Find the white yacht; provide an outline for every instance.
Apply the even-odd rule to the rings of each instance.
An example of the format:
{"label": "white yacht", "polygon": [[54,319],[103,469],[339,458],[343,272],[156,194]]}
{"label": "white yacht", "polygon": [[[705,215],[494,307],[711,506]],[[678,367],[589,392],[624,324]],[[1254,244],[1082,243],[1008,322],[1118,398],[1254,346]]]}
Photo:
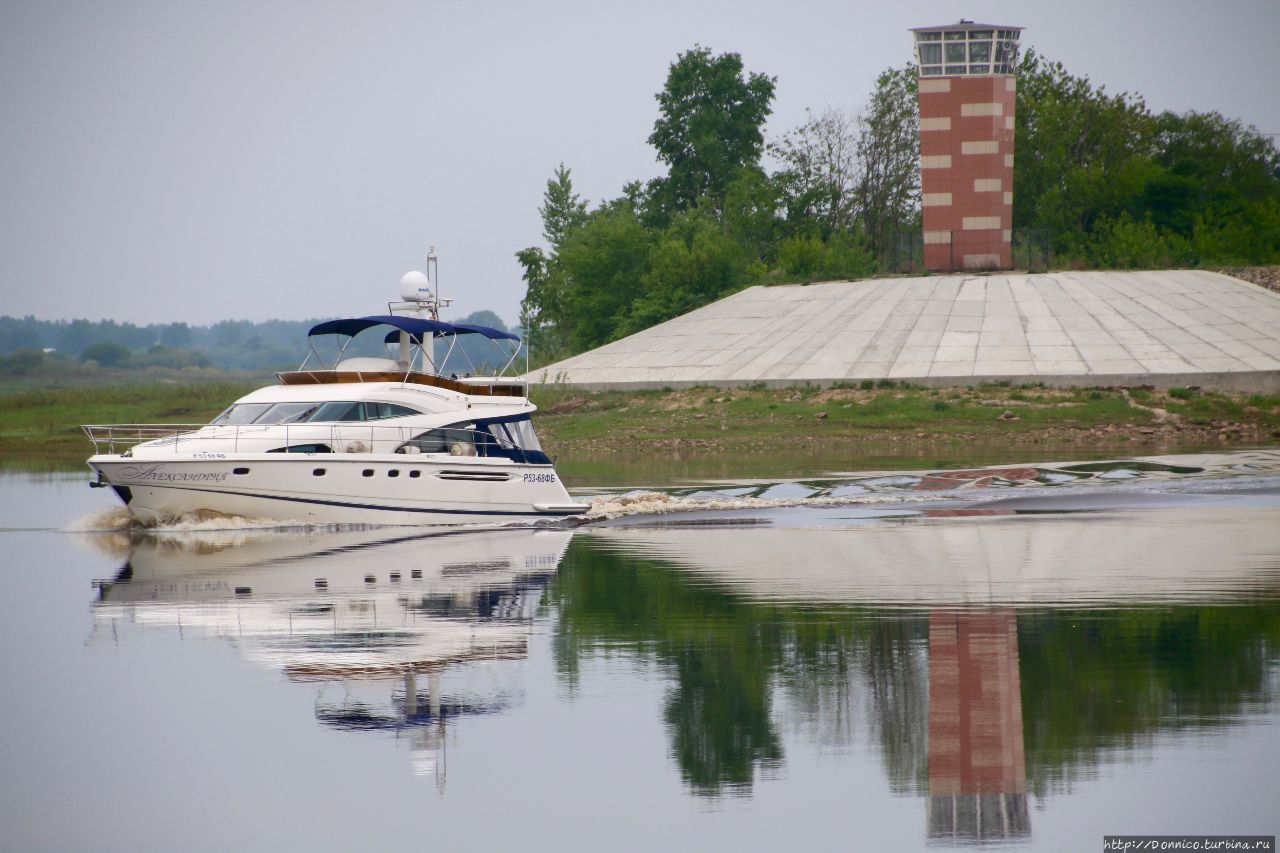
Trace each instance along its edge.
{"label": "white yacht", "polygon": [[[514,334],[484,326],[446,323],[437,319],[441,301],[425,274],[411,271],[402,280],[402,301],[388,304],[388,314],[326,321],[309,330],[311,350],[299,370],[277,374],[280,382],[242,397],[207,425],[85,425],[96,452],[87,462],[98,477],[91,485],[112,488],[134,517],[147,524],[202,511],[279,521],[283,523],[444,524],[500,523],[579,514],[590,506],[572,500],[535,435],[530,416],[536,410],[523,385],[502,376],[520,351]],[[440,369],[465,335],[480,336],[500,347],[516,345],[494,376],[462,378],[442,376]],[[344,357],[354,337],[372,329],[381,335],[389,357]],[[331,366],[307,366],[314,360],[323,365],[316,341],[333,335],[341,342]],[[436,343],[448,351],[437,360]]]}

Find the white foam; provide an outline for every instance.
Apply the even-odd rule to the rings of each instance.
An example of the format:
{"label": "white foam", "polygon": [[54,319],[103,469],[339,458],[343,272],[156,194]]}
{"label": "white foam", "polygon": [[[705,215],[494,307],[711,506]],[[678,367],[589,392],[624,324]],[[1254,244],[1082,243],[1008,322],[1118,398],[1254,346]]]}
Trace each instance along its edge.
{"label": "white foam", "polygon": [[330,529],[336,526],[329,524],[317,524],[299,520],[284,520],[244,517],[206,511],[201,511],[160,518],[153,521],[145,521],[135,518],[123,507],[113,507],[91,513],[72,522],[65,528],[69,532],[114,532],[137,531],[185,533],[194,532],[307,528],[312,529]]}
{"label": "white foam", "polygon": [[719,511],[792,507],[828,507],[835,506],[914,503],[939,500],[938,495],[875,495],[780,498],[764,498],[731,496],[711,497],[705,492],[689,496],[680,496],[650,491],[638,491],[618,495],[604,496],[593,499],[590,509],[583,515],[590,519],[605,519],[641,515],[701,511]]}

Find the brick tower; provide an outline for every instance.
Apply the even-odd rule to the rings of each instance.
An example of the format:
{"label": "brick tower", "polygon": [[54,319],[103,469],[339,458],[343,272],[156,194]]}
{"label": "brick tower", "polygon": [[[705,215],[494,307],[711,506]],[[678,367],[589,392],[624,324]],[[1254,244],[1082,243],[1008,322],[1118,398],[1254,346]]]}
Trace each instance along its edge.
{"label": "brick tower", "polygon": [[1014,75],[1020,27],[974,23],[963,20],[954,25],[914,28],[919,76],[919,97],[922,203],[925,267],[930,270],[1009,269],[1012,265],[1011,235],[1016,82]]}

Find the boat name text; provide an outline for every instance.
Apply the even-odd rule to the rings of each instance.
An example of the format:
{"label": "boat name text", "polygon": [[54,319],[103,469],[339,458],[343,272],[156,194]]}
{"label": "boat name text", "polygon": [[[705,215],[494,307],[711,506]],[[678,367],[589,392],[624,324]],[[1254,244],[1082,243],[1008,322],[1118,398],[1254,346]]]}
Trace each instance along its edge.
{"label": "boat name text", "polygon": [[202,471],[189,472],[181,471],[172,471],[163,465],[144,466],[123,466],[119,471],[119,479],[131,481],[202,483],[222,483],[230,475],[226,472]]}

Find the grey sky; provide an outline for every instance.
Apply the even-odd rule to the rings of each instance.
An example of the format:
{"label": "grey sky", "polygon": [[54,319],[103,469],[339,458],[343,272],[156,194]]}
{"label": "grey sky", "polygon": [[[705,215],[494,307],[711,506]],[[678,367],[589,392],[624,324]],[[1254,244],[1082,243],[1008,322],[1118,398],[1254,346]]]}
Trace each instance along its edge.
{"label": "grey sky", "polygon": [[338,2],[0,1],[0,314],[202,324],[229,318],[303,318],[375,312],[396,293],[398,278],[437,246],[444,295],[458,298],[458,314],[488,307],[514,323],[523,289],[513,252],[542,241],[537,211],[546,179],[561,160],[572,169],[576,188],[593,203],[618,194],[624,182],[661,173],[646,140],[656,116],[654,99],[676,54],[697,44],[742,54],[747,67],[779,78],[770,135],[777,136],[803,121],[805,107],[860,107],[879,70],[911,59],[910,27],[969,19],[1025,26],[1022,42],[1114,91],[1140,91],[1154,110],[1214,110],[1280,134],[1280,3],[1270,0],[1206,3],[1081,0],[1077,2],[651,2],[620,5],[556,0],[539,3]]}

